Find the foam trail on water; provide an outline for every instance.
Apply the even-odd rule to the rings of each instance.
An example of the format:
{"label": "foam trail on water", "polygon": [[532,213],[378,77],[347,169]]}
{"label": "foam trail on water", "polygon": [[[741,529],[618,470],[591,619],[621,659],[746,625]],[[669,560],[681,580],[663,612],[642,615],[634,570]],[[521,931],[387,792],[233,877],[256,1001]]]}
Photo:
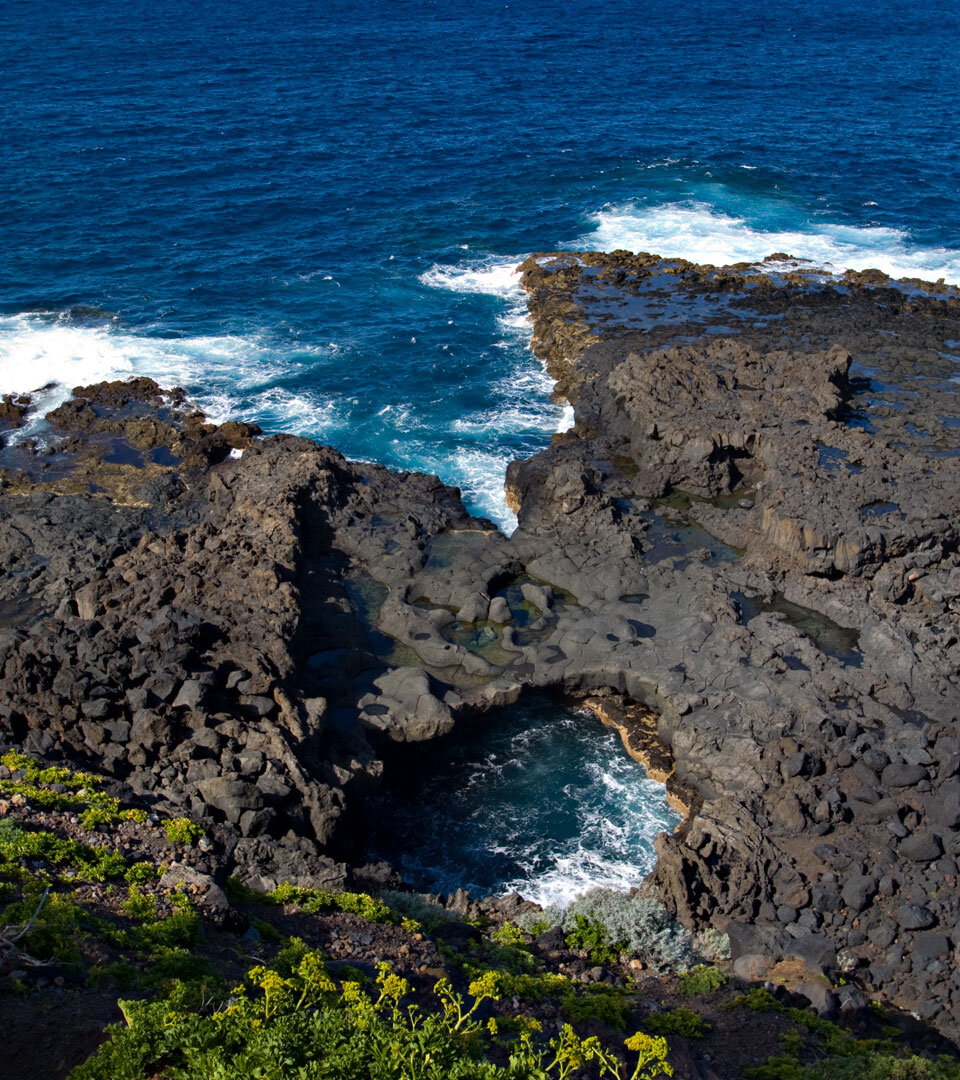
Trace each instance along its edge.
{"label": "foam trail on water", "polygon": [[[153,378],[165,387],[184,386],[214,423],[231,418],[254,420],[264,425],[317,433],[336,428],[337,410],[334,400],[321,400],[277,386],[275,381],[298,364],[295,358],[282,356],[256,338],[227,335],[172,339],[127,333],[112,326],[83,326],[32,314],[0,317],[0,393],[31,393],[34,402],[27,426],[19,433],[21,437],[35,429],[42,416],[68,399],[74,386],[138,376]],[[306,349],[308,361],[317,362],[316,350]]]}
{"label": "foam trail on water", "polygon": [[494,295],[507,299],[523,298],[516,269],[526,256],[519,256],[509,260],[490,258],[483,261],[451,265],[436,264],[418,277],[422,284],[455,292]]}
{"label": "foam trail on water", "polygon": [[[456,293],[495,296],[505,303],[495,321],[501,337],[494,344],[513,358],[511,375],[495,383],[491,388],[496,407],[455,419],[451,425],[452,435],[477,438],[488,436],[485,447],[463,446],[453,455],[453,466],[465,496],[509,534],[517,527],[516,514],[507,506],[503,489],[506,468],[511,460],[546,446],[551,433],[572,427],[572,420],[549,399],[554,383],[531,350],[532,331],[524,292],[520,286],[517,268],[526,256],[520,255],[507,260],[497,257],[451,265],[436,264],[418,277],[423,285]],[[496,448],[496,437],[510,440],[527,439],[529,444],[519,453],[516,448]]]}
{"label": "foam trail on water", "polygon": [[475,448],[462,448],[453,453],[452,464],[459,484],[468,500],[476,506],[480,513],[493,521],[509,536],[517,527],[517,516],[506,504],[504,492],[505,473],[512,456],[509,452],[497,452]]}
{"label": "foam trail on water", "polygon": [[943,247],[926,248],[913,243],[906,231],[880,226],[860,227],[822,221],[799,224],[796,229],[765,229],[741,217],[731,216],[703,202],[692,201],[651,206],[630,203],[609,206],[590,216],[592,228],[571,246],[609,251],[622,248],[718,265],[758,261],[776,251],[807,259],[834,272],[852,269],[878,268],[894,277],[918,277],[930,280],[944,279],[948,283],[960,283],[960,250]]}

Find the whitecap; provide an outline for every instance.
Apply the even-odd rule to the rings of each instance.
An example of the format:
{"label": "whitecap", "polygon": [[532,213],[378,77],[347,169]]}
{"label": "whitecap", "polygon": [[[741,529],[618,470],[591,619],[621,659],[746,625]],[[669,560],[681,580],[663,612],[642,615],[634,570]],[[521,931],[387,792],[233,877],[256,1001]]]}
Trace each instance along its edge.
{"label": "whitecap", "polygon": [[478,262],[450,265],[435,264],[418,278],[421,283],[431,287],[441,288],[456,292],[493,295],[508,298],[522,296],[517,270],[525,255],[510,259],[491,258]]}
{"label": "whitecap", "polygon": [[622,248],[717,265],[759,261],[775,250],[806,258],[834,272],[877,268],[895,277],[918,277],[960,284],[960,249],[924,246],[915,243],[906,231],[883,226],[858,226],[819,220],[815,224],[799,223],[796,229],[767,229],[743,217],[731,216],[704,202],[686,201],[653,206],[630,203],[606,207],[589,217],[593,228],[570,245],[609,251]]}
{"label": "whitecap", "polygon": [[131,333],[113,326],[74,325],[27,313],[0,318],[0,393],[30,393],[33,397],[31,414],[21,436],[34,430],[43,415],[69,398],[74,386],[133,377],[150,377],[166,388],[183,386],[214,423],[230,418],[251,420],[267,426],[317,432],[332,426],[337,404],[278,386],[278,380],[301,369],[304,357],[312,364],[329,353],[322,348],[298,345],[296,355],[273,348],[255,336],[217,335],[170,338]]}
{"label": "whitecap", "polygon": [[504,493],[505,472],[512,456],[508,449],[497,452],[464,446],[452,454],[452,465],[465,499],[469,502],[483,515],[491,519],[509,536],[517,527],[517,516],[506,504]]}

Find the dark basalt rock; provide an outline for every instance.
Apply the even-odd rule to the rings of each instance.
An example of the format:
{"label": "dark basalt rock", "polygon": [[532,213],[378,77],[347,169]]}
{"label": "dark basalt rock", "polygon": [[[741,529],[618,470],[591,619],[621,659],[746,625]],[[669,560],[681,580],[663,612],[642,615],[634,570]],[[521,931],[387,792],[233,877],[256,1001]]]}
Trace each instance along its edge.
{"label": "dark basalt rock", "polygon": [[[575,409],[576,426],[539,455],[511,465],[506,482],[521,524],[511,539],[463,510],[458,493],[432,477],[347,462],[338,452],[290,435],[261,439],[250,425],[209,425],[182,394],[144,380],[82,388],[48,418],[60,445],[48,463],[25,444],[0,449],[0,733],[27,752],[94,765],[146,804],[196,817],[229,838],[230,871],[261,887],[284,880],[328,889],[390,876],[389,868],[358,868],[360,805],[381,777],[385,747],[438,737],[471,714],[512,702],[527,687],[554,687],[589,701],[688,812],[676,834],[659,836],[653,885],[687,926],[729,928],[737,956],[800,960],[808,969],[843,972],[957,1035],[960,994],[942,957],[960,938],[956,896],[960,817],[960,424],[947,341],[960,340],[960,297],[955,290],[859,274],[836,281],[782,267],[703,267],[643,254],[566,253],[531,257],[523,266],[538,351]],[[822,1000],[824,1011],[858,1008],[859,996]],[[466,916],[481,908],[465,894],[449,901]]]}
{"label": "dark basalt rock", "polygon": [[17,395],[5,394],[0,399],[0,428],[17,428],[21,426],[24,418],[29,410],[31,398],[27,395]]}

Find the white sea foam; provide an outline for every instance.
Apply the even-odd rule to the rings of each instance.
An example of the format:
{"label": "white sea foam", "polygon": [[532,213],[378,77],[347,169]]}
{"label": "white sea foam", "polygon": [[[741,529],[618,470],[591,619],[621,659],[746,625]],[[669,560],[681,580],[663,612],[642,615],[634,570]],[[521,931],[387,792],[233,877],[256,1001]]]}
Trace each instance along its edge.
{"label": "white sea foam", "polygon": [[436,264],[418,277],[422,284],[455,292],[495,295],[507,298],[516,297],[521,293],[517,268],[525,255],[508,261],[492,258],[479,262],[450,265]]}
{"label": "white sea foam", "polygon": [[752,224],[745,218],[730,216],[707,204],[694,201],[651,206],[630,203],[607,207],[591,216],[593,228],[571,246],[609,250],[624,248],[719,265],[743,261],[757,261],[777,250],[808,259],[837,273],[845,269],[877,268],[895,277],[943,278],[949,283],[960,283],[960,249],[922,246],[913,243],[906,232],[882,226],[858,227],[819,220],[792,230],[765,229]]}
{"label": "white sea foam", "polygon": [[[546,444],[546,438],[555,431],[568,429],[567,415],[549,400],[553,384],[541,363],[530,354],[532,330],[524,294],[520,286],[517,268],[526,256],[518,255],[508,260],[495,257],[453,265],[436,264],[418,278],[424,285],[453,292],[496,296],[505,303],[495,320],[501,338],[494,343],[496,347],[517,355],[512,372],[491,387],[491,395],[497,404],[486,410],[454,419],[451,423],[451,432],[467,436],[529,436]],[[517,518],[506,504],[503,487],[506,467],[517,452],[464,446],[452,456],[453,470],[467,500],[509,534],[516,528]],[[441,475],[449,475],[449,470],[441,470]]]}
{"label": "white sea foam", "polygon": [[[0,318],[0,393],[32,393],[33,405],[29,423],[20,435],[31,432],[41,417],[69,397],[74,386],[144,375],[167,387],[184,385],[214,423],[230,417],[257,421],[267,426],[319,433],[336,427],[337,404],[276,386],[277,379],[299,365],[254,337],[227,335],[171,339],[129,333],[112,326],[77,325],[33,313]],[[317,350],[303,349],[313,363],[319,356]]]}
{"label": "white sea foam", "polygon": [[504,478],[511,456],[507,451],[498,453],[478,448],[462,447],[452,455],[452,465],[465,499],[477,508],[480,513],[490,518],[508,535],[516,529],[517,523],[516,515],[506,504],[504,493]]}

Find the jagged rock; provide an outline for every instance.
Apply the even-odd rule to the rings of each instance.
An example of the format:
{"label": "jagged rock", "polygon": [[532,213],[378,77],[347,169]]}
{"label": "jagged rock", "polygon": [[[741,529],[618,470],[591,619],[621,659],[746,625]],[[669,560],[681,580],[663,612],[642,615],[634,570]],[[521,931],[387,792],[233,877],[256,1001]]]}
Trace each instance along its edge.
{"label": "jagged rock", "polygon": [[235,824],[239,822],[244,811],[261,809],[263,805],[263,796],[255,785],[241,780],[220,776],[200,781],[197,785],[198,792],[203,801],[223,813],[229,821]]}
{"label": "jagged rock", "polygon": [[162,875],[159,883],[161,888],[173,891],[184,889],[195,903],[197,903],[221,925],[230,912],[230,903],[225,893],[211,876],[207,875],[184,863],[174,863]]}
{"label": "jagged rock", "polygon": [[[39,469],[27,445],[0,448],[0,603],[10,629],[0,629],[0,739],[36,753],[95,765],[163,807],[225,819],[236,873],[248,881],[343,887],[362,846],[363,799],[410,743],[447,734],[461,717],[515,700],[528,686],[628,699],[653,719],[620,731],[690,813],[683,829],[657,838],[658,865],[649,884],[689,927],[734,925],[735,956],[797,957],[825,971],[843,946],[878,986],[912,1009],[917,995],[952,1001],[947,965],[918,951],[916,930],[956,939],[955,881],[960,801],[957,717],[960,623],[960,491],[953,362],[942,355],[942,342],[960,339],[960,295],[863,279],[805,285],[746,270],[662,263],[655,256],[567,252],[533,258],[523,265],[538,351],[575,409],[576,424],[542,453],[510,466],[506,480],[521,523],[510,539],[464,512],[456,491],[427,476],[394,473],[291,436],[256,439],[252,427],[208,424],[183,398],[146,380],[86,387],[49,418],[63,451]],[[102,446],[120,439],[142,464],[104,470]],[[653,298],[682,313],[683,322],[630,314]],[[168,466],[148,461],[144,451],[163,446]],[[852,357],[885,386],[871,390]]]}

